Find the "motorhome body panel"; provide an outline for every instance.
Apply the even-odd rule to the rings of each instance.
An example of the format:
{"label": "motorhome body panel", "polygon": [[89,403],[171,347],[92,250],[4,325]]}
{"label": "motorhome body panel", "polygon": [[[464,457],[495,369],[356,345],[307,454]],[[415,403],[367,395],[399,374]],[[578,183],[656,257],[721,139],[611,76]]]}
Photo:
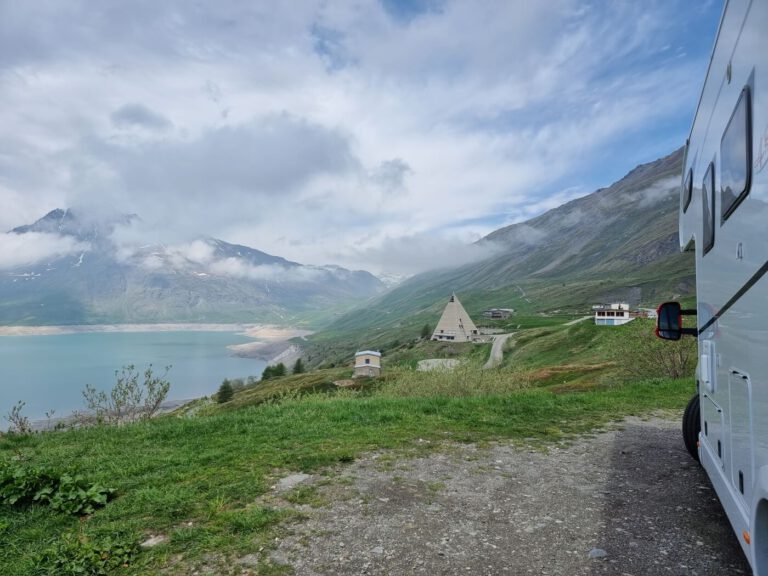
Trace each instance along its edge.
{"label": "motorhome body panel", "polygon": [[710,382],[700,387],[702,412],[701,457],[747,556],[757,572],[755,546],[768,547],[768,541],[747,543],[742,532],[753,533],[761,500],[768,491],[760,482],[768,481],[768,291],[768,81],[768,0],[732,0],[727,3],[686,151],[683,184],[690,177],[692,185],[689,205],[684,189],[681,195],[680,218],[680,248],[695,250],[697,287],[700,368],[705,362]]}

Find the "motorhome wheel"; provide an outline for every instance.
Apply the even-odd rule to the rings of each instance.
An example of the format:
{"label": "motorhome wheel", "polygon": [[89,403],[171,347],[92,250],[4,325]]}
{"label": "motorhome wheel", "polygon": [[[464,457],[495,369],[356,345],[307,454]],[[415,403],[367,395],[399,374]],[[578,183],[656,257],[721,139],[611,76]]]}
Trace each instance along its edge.
{"label": "motorhome wheel", "polygon": [[701,428],[700,407],[699,395],[695,394],[690,400],[684,412],[682,429],[683,433],[683,437],[686,448],[692,457],[699,462],[698,445],[698,439]]}

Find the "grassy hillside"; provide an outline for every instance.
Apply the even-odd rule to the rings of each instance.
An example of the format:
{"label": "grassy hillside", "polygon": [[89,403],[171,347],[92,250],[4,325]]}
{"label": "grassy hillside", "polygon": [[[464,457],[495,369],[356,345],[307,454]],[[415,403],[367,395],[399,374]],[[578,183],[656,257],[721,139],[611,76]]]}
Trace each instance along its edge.
{"label": "grassy hillside", "polygon": [[[637,320],[622,327],[596,327],[591,321],[568,326],[560,324],[519,330],[509,344],[503,367],[481,371],[490,346],[413,340],[392,348],[384,357],[384,377],[363,380],[357,389],[339,389],[333,382],[351,376],[351,367],[346,365],[264,381],[240,391],[227,404],[199,404],[179,414],[114,428],[103,427],[28,435],[0,434],[0,534],[5,545],[0,548],[0,574],[11,576],[50,574],[284,574],[284,569],[269,562],[269,550],[291,524],[302,520],[301,506],[324,505],[312,488],[298,487],[278,497],[271,488],[279,478],[298,471],[321,475],[321,483],[337,482],[338,467],[371,450],[394,449],[398,453],[437,449],[445,442],[509,439],[528,445],[562,440],[622,417],[662,409],[681,409],[694,389],[691,379],[660,379],[657,344],[670,345],[649,338],[650,322]],[[4,498],[9,486],[4,466],[16,471],[41,466],[79,474],[89,482],[115,490],[116,497],[94,513],[81,518],[61,513],[39,504],[10,505]],[[461,367],[449,372],[419,372],[412,369],[416,360],[426,357],[461,358]],[[74,568],[108,560],[118,554],[121,566],[105,570],[77,572]],[[622,372],[622,365],[641,365],[649,357],[652,361],[644,380]],[[152,536],[163,536],[161,545],[142,550],[136,545]]]}
{"label": "grassy hillside", "polygon": [[[397,388],[364,395],[350,391],[337,396],[318,395],[227,410],[203,417],[185,418],[164,417],[150,422],[109,429],[103,428],[0,438],[0,459],[31,465],[45,465],[62,470],[75,468],[88,479],[117,490],[117,498],[92,515],[82,519],[50,511],[42,506],[0,507],[0,530],[5,544],[0,551],[0,572],[7,576],[76,573],[61,569],[90,546],[129,549],[147,537],[161,535],[168,539],[152,549],[131,552],[124,567],[105,572],[109,574],[227,574],[278,574],[286,572],[268,561],[268,550],[289,523],[301,520],[300,504],[321,505],[310,491],[296,489],[284,496],[285,506],[277,506],[267,496],[277,478],[298,471],[323,474],[326,482],[334,482],[336,466],[355,458],[364,451],[387,449],[414,450],[425,445],[424,441],[471,441],[494,438],[555,440],[596,427],[613,418],[664,408],[680,409],[690,394],[690,382],[659,381],[573,394],[558,394],[540,389],[468,395],[450,393],[450,388],[437,397],[429,387],[420,391],[410,383],[408,397],[397,395]],[[61,562],[55,569],[46,568],[51,557]],[[253,562],[246,567],[237,562],[246,556]]]}
{"label": "grassy hillside", "polygon": [[679,175],[681,171],[682,151],[678,151],[665,158],[638,167],[612,186],[571,202],[524,223],[512,225],[491,234],[482,241],[493,244],[497,250],[492,258],[453,269],[433,271],[413,277],[396,288],[338,319],[312,338],[309,353],[317,361],[337,362],[342,354],[350,355],[358,347],[391,347],[393,343],[416,336],[424,324],[435,325],[451,293],[456,292],[470,315],[479,322],[483,310],[490,307],[515,308],[516,314],[507,325],[514,328],[561,322],[561,318],[573,318],[591,312],[591,305],[598,302],[627,301],[632,305],[654,307],[661,301],[690,297],[694,287],[694,259],[691,253],[679,253],[677,233]]}

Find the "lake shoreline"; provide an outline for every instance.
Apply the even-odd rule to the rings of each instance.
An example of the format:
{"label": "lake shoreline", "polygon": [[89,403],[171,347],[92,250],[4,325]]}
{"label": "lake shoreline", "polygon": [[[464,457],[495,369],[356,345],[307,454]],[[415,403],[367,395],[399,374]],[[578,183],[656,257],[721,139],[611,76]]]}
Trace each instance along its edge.
{"label": "lake shoreline", "polygon": [[[178,385],[171,388],[167,409],[213,394],[222,378],[259,377],[265,365],[282,362],[289,367],[303,353],[301,339],[312,332],[282,326],[247,324],[176,324],[89,325],[81,326],[0,326],[0,334],[9,338],[0,340],[1,363],[0,370],[0,428],[8,422],[4,416],[13,398],[26,402],[25,413],[36,426],[48,428],[62,418],[66,420],[79,410],[77,399],[84,385],[89,383],[107,391],[114,382],[114,369],[122,365],[173,365],[174,369],[171,377]],[[53,398],[46,391],[47,381],[60,383],[56,388],[66,391]],[[56,418],[50,420],[43,415],[55,408]],[[48,365],[57,365],[56,374],[47,374]]]}
{"label": "lake shoreline", "polygon": [[108,324],[74,325],[28,326],[6,325],[0,325],[0,336],[21,336],[54,335],[81,333],[108,332],[154,332],[187,331],[228,332],[247,332],[269,328],[281,328],[276,326],[256,324],[229,323],[148,323],[144,324],[133,323],[129,324]]}
{"label": "lake shoreline", "polygon": [[20,326],[0,325],[0,336],[52,336],[74,334],[97,333],[183,332],[231,332],[241,334],[255,341],[228,346],[234,355],[243,358],[254,358],[272,363],[281,362],[294,362],[300,355],[302,347],[288,341],[294,338],[304,338],[314,332],[308,330],[269,324],[221,323],[150,323],[146,324],[104,324],[82,325],[30,326]]}

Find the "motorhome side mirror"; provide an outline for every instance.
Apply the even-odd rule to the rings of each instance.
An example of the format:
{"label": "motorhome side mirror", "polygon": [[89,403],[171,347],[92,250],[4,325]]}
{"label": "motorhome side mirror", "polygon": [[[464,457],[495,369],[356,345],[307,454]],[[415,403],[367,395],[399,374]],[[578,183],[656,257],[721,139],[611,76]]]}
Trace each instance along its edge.
{"label": "motorhome side mirror", "polygon": [[692,309],[688,310],[684,310],[678,302],[667,302],[660,305],[657,310],[657,318],[655,334],[660,338],[670,340],[678,340],[684,335],[698,336],[698,328],[684,328],[682,324],[682,317],[685,315],[696,315],[696,310]]}
{"label": "motorhome side mirror", "polygon": [[679,340],[682,336],[682,310],[679,302],[667,302],[660,305],[657,310],[656,336],[663,339],[672,340]]}

